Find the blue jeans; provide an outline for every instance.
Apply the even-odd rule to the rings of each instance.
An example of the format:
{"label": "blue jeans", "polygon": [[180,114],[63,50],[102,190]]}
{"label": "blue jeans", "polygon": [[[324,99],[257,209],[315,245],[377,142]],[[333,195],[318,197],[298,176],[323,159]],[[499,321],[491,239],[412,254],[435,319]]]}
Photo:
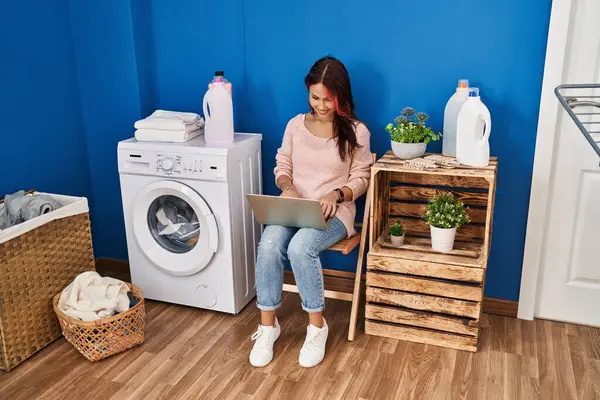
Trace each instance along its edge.
{"label": "blue jeans", "polygon": [[270,225],[265,228],[259,244],[256,271],[257,305],[260,310],[269,311],[277,309],[281,304],[281,297],[283,285],[283,273],[285,259],[289,258],[302,301],[302,308],[308,312],[319,312],[324,310],[324,294],[322,269],[319,254],[345,237],[347,233],[343,224],[336,216],[328,224],[328,227],[324,230],[305,228],[300,229],[274,225]]}

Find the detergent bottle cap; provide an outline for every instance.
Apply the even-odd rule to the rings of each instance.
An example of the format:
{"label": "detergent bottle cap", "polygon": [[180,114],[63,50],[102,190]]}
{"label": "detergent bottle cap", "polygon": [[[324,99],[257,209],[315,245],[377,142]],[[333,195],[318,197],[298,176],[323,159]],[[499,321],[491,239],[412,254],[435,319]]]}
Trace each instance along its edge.
{"label": "detergent bottle cap", "polygon": [[475,87],[471,87],[473,88],[469,88],[469,97],[479,97],[479,89]]}
{"label": "detergent bottle cap", "polygon": [[211,82],[214,83],[224,83],[225,81],[224,75],[224,71],[216,71],[214,74],[214,76]]}
{"label": "detergent bottle cap", "polygon": [[468,88],[469,86],[469,80],[467,79],[460,79],[458,82],[458,88]]}

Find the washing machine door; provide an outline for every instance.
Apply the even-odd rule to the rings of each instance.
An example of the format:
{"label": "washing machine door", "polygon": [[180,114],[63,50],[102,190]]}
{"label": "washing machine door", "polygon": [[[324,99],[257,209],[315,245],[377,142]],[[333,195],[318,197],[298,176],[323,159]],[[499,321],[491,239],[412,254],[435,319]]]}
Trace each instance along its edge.
{"label": "washing machine door", "polygon": [[208,265],[218,248],[218,233],[216,221],[209,206],[201,196],[190,187],[182,183],[173,181],[160,181],[148,185],[139,193],[135,201],[132,222],[135,239],[141,250],[152,264],[168,274],[180,276],[192,275],[200,271]]}

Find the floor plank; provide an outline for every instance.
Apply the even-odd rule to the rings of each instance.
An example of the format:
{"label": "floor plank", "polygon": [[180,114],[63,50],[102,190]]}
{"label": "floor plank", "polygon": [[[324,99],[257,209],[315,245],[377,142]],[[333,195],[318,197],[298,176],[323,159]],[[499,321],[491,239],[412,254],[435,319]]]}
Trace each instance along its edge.
{"label": "floor plank", "polygon": [[346,341],[349,303],[327,299],[325,314],[330,328],[325,361],[315,368],[305,369],[298,365],[298,354],[306,333],[307,315],[301,311],[298,294],[284,294],[284,303],[278,314],[283,332],[275,347],[275,359],[267,368],[255,369],[248,364],[248,354],[252,345],[250,337],[259,322],[259,314],[253,303],[236,316],[156,302],[147,302],[145,343],[126,352],[95,363],[89,362],[63,339],[57,340],[9,373],[0,373],[0,398],[13,399],[187,399],[387,399],[600,399],[600,329],[541,320],[525,321],[494,315],[482,315],[479,352],[473,353],[361,334],[352,342]]}

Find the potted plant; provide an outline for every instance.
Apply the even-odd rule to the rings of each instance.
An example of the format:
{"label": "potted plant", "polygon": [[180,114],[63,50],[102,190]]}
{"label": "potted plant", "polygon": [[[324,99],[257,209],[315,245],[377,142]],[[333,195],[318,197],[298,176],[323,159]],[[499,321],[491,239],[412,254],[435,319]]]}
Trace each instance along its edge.
{"label": "potted plant", "polygon": [[433,198],[427,206],[424,215],[424,219],[430,225],[432,248],[436,251],[447,253],[453,249],[454,242],[457,228],[458,228],[470,222],[470,220],[464,205],[461,201],[457,199],[450,193],[441,193]]}
{"label": "potted plant", "polygon": [[386,126],[385,130],[390,133],[392,150],[395,155],[401,159],[411,159],[420,157],[425,153],[427,145],[430,141],[437,141],[441,136],[441,134],[435,134],[433,130],[425,125],[425,121],[430,117],[426,113],[420,112],[416,112],[414,108],[406,107],[401,112],[402,115],[394,119],[395,125],[391,123]]}
{"label": "potted plant", "polygon": [[405,234],[403,226],[400,222],[394,222],[390,227],[390,232],[392,245],[398,247],[402,246],[404,242],[405,236]]}

